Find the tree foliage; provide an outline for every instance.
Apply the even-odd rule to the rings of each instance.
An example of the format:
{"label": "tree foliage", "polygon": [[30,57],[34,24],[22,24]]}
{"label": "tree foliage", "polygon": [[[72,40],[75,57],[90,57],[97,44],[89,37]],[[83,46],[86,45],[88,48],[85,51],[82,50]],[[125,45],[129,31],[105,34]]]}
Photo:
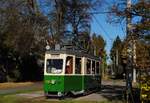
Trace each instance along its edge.
{"label": "tree foliage", "polygon": [[[99,47],[104,49],[105,42],[101,36],[97,36],[93,40],[90,36],[90,29],[91,15],[90,13],[91,9],[94,9],[95,3],[101,2],[98,0],[1,0],[0,3],[0,61],[0,82],[10,81],[14,81],[37,80],[41,79],[42,68],[38,64],[39,59],[43,59],[43,55],[45,51],[45,47],[48,43],[52,45],[59,43],[61,44],[67,39],[68,34],[70,35],[69,39],[71,39],[75,46],[78,46],[83,49],[91,53],[93,50],[92,46],[96,44],[97,51],[97,55]],[[42,5],[43,2],[47,5]]]}
{"label": "tree foliage", "polygon": [[[110,14],[114,19],[111,20],[114,21],[119,22],[128,17],[132,18],[131,19],[131,22],[132,26],[130,32],[131,35],[127,36],[127,37],[124,41],[123,51],[124,55],[128,54],[124,52],[126,52],[128,47],[127,47],[129,43],[130,42],[134,40],[137,42],[135,42],[136,48],[136,53],[138,54],[133,54],[138,56],[141,55],[143,54],[139,52],[142,51],[143,51],[144,54],[149,55],[150,49],[149,44],[149,38],[148,40],[150,33],[150,4],[149,0],[136,0],[136,2],[132,2],[130,10],[128,7],[127,9],[127,5],[126,0],[121,0],[123,1],[116,1],[114,5],[112,6],[111,11],[112,13]],[[150,56],[147,56],[145,59],[143,58],[146,56],[139,56],[142,57],[141,59],[140,58],[136,58],[136,60],[142,60],[142,58],[144,59],[146,63],[150,57]],[[143,47],[140,45],[144,45]],[[137,63],[141,61],[136,62]],[[145,49],[142,48],[144,47]],[[144,65],[146,64],[141,64]],[[149,52],[147,52],[148,50]]]}
{"label": "tree foliage", "polygon": [[150,25],[150,2],[147,0],[138,0],[135,2],[133,3],[132,1],[131,7],[129,10],[127,7],[127,2],[126,0],[122,0],[120,1],[116,1],[113,5],[110,10],[112,12],[107,16],[113,17],[109,20],[111,20],[111,22],[116,22],[114,23],[122,22],[125,18],[129,17],[131,18],[132,28],[131,27],[132,31],[130,31],[134,34],[137,34],[142,35],[146,33],[146,35],[149,35]]}
{"label": "tree foliage", "polygon": [[121,53],[122,47],[122,42],[119,36],[117,36],[113,43],[111,50],[111,54],[110,55],[112,60],[113,60],[113,56],[116,56],[116,51],[118,50],[119,53]]}
{"label": "tree foliage", "polygon": [[[28,57],[33,57],[32,59],[40,56],[45,53],[44,52],[45,39],[47,32],[47,27],[48,23],[47,22],[47,18],[41,14],[36,15],[29,7],[28,2],[23,0],[1,0],[0,3],[0,30],[1,28],[0,35],[0,48],[1,46],[0,55],[0,72],[2,76],[0,78],[1,79],[5,81],[10,81],[12,78],[12,82],[13,81],[21,79],[21,73],[25,74],[28,73],[30,68],[26,68],[25,66],[21,66],[26,64],[27,66],[29,62],[35,62],[38,60],[36,58],[35,61],[29,61],[32,60]],[[23,62],[25,58],[28,58],[28,62]],[[28,72],[23,71],[26,69],[28,70]],[[34,68],[30,69],[31,71]]]}
{"label": "tree foliage", "polygon": [[90,26],[91,16],[90,12],[93,7],[95,4],[101,2],[97,0],[63,0],[65,1],[59,0],[53,0],[50,2],[46,2],[48,8],[49,6],[49,12],[45,13],[49,16],[50,24],[50,32],[51,38],[56,39],[52,42],[57,42],[57,43],[65,41],[66,40],[62,40],[59,38],[62,38],[66,36],[65,34],[69,32],[75,42],[74,41],[75,45],[79,46],[80,44],[80,47],[82,43],[84,43],[82,49],[84,46],[84,49],[86,44],[88,46],[89,43],[83,42],[90,38]]}
{"label": "tree foliage", "polygon": [[106,43],[101,35],[96,35],[95,32],[92,36],[92,43],[95,50],[95,54],[98,56],[102,55],[101,51],[102,52],[104,52]]}
{"label": "tree foliage", "polygon": [[123,43],[119,37],[120,36],[117,36],[113,43],[110,53],[110,56],[113,63],[113,70],[117,76],[118,75],[119,75],[123,73],[124,71],[122,67],[123,67],[122,62],[122,52],[121,54],[123,47]]}

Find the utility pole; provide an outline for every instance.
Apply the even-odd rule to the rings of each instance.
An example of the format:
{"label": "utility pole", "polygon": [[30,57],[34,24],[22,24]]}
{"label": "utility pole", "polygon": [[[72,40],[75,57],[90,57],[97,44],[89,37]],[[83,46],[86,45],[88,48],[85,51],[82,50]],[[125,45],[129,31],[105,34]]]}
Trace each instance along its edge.
{"label": "utility pole", "polygon": [[[127,12],[128,10],[127,14],[128,12],[127,17],[127,29],[126,27],[127,33],[127,38],[130,37],[131,37],[132,51],[132,64],[135,64],[136,60],[135,62],[136,58],[136,47],[134,38],[132,34],[131,35],[131,31],[133,28],[131,22],[131,20],[132,16],[130,12],[131,10],[131,0],[127,0]],[[132,82],[136,82],[136,69],[133,67],[136,65],[134,65],[132,66],[133,72],[132,76],[133,80]]]}
{"label": "utility pole", "polygon": [[128,55],[126,69],[126,99],[127,103],[128,103],[131,99],[133,103],[134,102],[132,92],[132,87],[133,73],[133,45],[132,41],[133,41],[131,30],[132,32],[131,18],[132,18],[131,11],[131,0],[127,0],[127,22],[126,26],[127,25],[126,29],[127,33],[128,45],[128,49],[127,51]]}
{"label": "utility pole", "polygon": [[[135,64],[136,60],[135,62],[136,58],[136,47],[134,38],[132,34],[131,35],[131,31],[133,28],[131,22],[131,20],[132,16],[130,12],[131,10],[131,0],[127,0],[127,12],[128,10],[127,19],[127,29],[126,27],[127,32],[127,36],[130,37],[131,37],[132,51],[132,64]],[[131,82],[136,82],[136,69],[134,67],[135,65],[132,66],[133,72],[132,76],[133,74],[133,81]]]}
{"label": "utility pole", "polygon": [[116,68],[116,73],[118,73],[119,65],[118,67],[119,61],[118,52],[118,48],[116,51],[116,66],[115,70]]}
{"label": "utility pole", "polygon": [[131,0],[127,0],[127,25],[126,29],[127,33],[127,37],[132,33],[130,32],[131,30],[131,13],[130,15],[131,7]]}
{"label": "utility pole", "polygon": [[118,58],[119,60],[118,54],[118,50],[116,50],[116,63],[117,67],[119,63],[117,62],[119,62]]}
{"label": "utility pole", "polygon": [[134,63],[133,68],[133,81],[135,84],[136,80],[136,67],[135,69],[136,61],[136,40],[133,40],[133,65]]}
{"label": "utility pole", "polygon": [[114,62],[113,60],[113,72],[115,75],[116,71],[116,58],[117,57],[113,56],[114,60],[113,58]]}

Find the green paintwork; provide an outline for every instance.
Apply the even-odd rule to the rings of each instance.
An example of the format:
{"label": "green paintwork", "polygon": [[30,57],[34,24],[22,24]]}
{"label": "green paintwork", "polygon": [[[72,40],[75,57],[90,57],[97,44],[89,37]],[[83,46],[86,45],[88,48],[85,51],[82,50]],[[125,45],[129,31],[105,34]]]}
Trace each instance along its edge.
{"label": "green paintwork", "polygon": [[68,76],[70,75],[66,76],[65,77],[64,83],[65,81],[64,88],[65,86],[64,90],[65,92],[72,91],[80,91],[84,89],[83,86],[83,84],[84,76],[80,75],[76,76],[78,75],[74,76],[76,75],[72,76],[74,75]]}
{"label": "green paintwork", "polygon": [[[53,92],[57,92],[55,91],[59,92],[57,91],[62,92],[64,91],[64,76],[54,76],[50,75],[52,76],[46,75],[44,77],[44,91],[46,92],[50,92],[48,91]],[[54,83],[53,84],[53,82],[54,82]]]}
{"label": "green paintwork", "polygon": [[90,88],[94,88],[100,86],[100,78],[101,80],[100,76],[94,76],[90,75],[86,76],[82,75],[56,75],[58,76],[54,75],[45,75],[44,78],[44,91],[47,92],[62,92],[77,91],[86,90]]}
{"label": "green paintwork", "polygon": [[87,75],[83,78],[85,78],[84,81],[84,88],[85,90],[95,88],[100,86],[101,85],[100,81],[101,83],[101,79],[100,75],[98,76],[91,76]]}

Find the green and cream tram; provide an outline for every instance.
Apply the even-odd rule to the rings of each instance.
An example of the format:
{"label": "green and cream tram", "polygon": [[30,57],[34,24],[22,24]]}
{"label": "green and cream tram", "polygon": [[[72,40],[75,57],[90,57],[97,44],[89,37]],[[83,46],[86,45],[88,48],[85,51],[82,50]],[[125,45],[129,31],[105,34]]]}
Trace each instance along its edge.
{"label": "green and cream tram", "polygon": [[75,95],[81,93],[85,93],[88,91],[96,89],[96,88],[100,88],[101,84],[101,77],[100,62],[100,58],[99,58],[95,56],[91,56],[84,53],[79,52],[63,51],[59,50],[61,51],[50,51],[46,52],[45,56],[44,73],[44,88],[45,96],[59,96],[59,97],[63,96],[68,93],[71,93]]}

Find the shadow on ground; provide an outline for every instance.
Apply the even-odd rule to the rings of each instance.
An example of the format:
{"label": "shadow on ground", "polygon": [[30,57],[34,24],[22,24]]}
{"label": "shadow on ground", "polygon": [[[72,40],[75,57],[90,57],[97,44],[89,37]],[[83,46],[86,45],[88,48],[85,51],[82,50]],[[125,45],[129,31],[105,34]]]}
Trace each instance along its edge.
{"label": "shadow on ground", "polygon": [[125,97],[124,99],[125,87],[125,86],[110,85],[109,85],[103,85],[101,91],[99,92],[97,92],[103,96],[103,97],[109,99],[107,100],[111,101],[118,100],[116,101],[120,100],[118,101],[124,101]]}
{"label": "shadow on ground", "polygon": [[[103,85],[101,91],[98,92],[98,94],[102,95],[102,96],[110,101],[119,101],[126,102],[126,90],[125,92],[126,88],[125,86],[111,85]],[[130,97],[130,101],[129,103],[140,103],[140,100],[139,91],[140,90],[134,89],[132,93],[133,93],[133,100],[135,101],[131,101],[132,100]]]}

